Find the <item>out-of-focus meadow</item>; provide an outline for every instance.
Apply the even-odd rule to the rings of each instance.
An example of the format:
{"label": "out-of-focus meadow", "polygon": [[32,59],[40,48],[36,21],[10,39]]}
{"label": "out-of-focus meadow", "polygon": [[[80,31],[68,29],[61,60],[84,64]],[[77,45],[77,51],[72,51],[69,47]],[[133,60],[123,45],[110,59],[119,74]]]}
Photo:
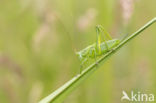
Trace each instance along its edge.
{"label": "out-of-focus meadow", "polygon": [[[0,103],[35,103],[58,88],[74,76],[79,72],[79,61],[74,52],[78,51],[95,42],[96,38],[95,26],[98,24],[103,25],[106,30],[110,33],[113,38],[122,38],[126,34],[131,34],[155,16],[156,16],[156,0],[1,0],[0,3]],[[64,103],[121,103],[122,90],[126,90],[129,94],[132,90],[137,92],[138,91],[146,93],[156,93],[156,24],[154,24],[125,46],[109,59],[104,64],[65,99]]]}

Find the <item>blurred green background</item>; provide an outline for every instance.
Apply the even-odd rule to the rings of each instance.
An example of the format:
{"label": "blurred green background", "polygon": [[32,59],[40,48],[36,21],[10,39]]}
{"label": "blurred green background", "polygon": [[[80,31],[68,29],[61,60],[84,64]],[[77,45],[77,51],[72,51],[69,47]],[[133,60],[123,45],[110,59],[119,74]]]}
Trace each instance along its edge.
{"label": "blurred green background", "polygon": [[[96,38],[95,27],[98,24],[103,25],[106,30],[110,33],[113,38],[120,38],[125,34],[131,34],[155,16],[156,16],[156,0],[63,0],[1,0],[0,3],[0,103],[35,103],[55,90],[69,80],[79,72],[79,61],[74,52],[84,48],[90,44],[94,43]],[[137,92],[139,91],[143,93],[151,93],[156,94],[156,23],[142,33],[136,38],[130,42],[114,55],[103,65],[66,98],[64,103],[121,103],[122,91],[126,90],[129,94],[132,90]]]}

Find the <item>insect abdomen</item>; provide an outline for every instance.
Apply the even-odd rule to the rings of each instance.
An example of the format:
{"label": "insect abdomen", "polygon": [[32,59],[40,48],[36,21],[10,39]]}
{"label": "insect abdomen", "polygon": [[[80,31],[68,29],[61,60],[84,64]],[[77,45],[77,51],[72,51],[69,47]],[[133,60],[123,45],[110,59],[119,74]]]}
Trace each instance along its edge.
{"label": "insect abdomen", "polygon": [[[106,40],[107,46],[106,46],[105,42],[102,42],[101,45],[101,51],[102,51],[101,55],[102,55],[109,51],[120,43],[120,40],[116,39],[111,40],[107,41]],[[108,49],[107,47],[108,45]]]}

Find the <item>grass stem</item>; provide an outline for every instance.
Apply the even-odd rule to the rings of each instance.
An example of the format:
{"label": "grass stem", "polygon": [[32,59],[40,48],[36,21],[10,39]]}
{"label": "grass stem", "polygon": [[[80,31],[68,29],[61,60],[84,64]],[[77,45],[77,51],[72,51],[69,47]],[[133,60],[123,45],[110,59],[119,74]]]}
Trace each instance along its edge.
{"label": "grass stem", "polygon": [[67,82],[62,86],[52,93],[46,97],[42,99],[39,103],[62,103],[60,102],[64,100],[62,98],[64,97],[72,90],[76,87],[77,87],[79,83],[87,77],[93,72],[96,70],[97,70],[97,64],[98,62],[98,67],[101,64],[108,58],[122,47],[127,43],[138,35],[143,31],[154,23],[156,22],[156,17],[154,18],[150,21],[135,32],[131,35],[122,41],[121,42],[118,46],[117,46],[111,51],[104,55],[99,59],[97,61],[97,63],[95,63],[92,64],[88,67],[82,71],[82,73],[77,75]]}

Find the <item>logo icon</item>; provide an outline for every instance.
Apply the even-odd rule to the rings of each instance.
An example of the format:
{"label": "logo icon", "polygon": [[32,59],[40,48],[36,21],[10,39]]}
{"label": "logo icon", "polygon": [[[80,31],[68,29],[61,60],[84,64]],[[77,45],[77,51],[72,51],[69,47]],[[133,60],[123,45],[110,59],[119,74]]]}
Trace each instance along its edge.
{"label": "logo icon", "polygon": [[130,99],[125,91],[122,91],[123,94],[123,98],[122,96],[121,100],[122,102],[125,98],[126,99],[130,101]]}

